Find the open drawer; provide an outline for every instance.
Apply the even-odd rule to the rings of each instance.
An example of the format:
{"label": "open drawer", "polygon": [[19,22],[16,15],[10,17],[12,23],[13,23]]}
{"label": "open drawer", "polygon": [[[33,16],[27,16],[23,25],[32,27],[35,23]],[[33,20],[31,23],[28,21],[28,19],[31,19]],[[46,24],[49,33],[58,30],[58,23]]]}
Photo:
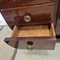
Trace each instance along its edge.
{"label": "open drawer", "polygon": [[[14,47],[16,47],[16,44],[19,43],[19,47],[17,48],[26,49],[42,49],[49,50],[54,49],[56,40],[54,28],[53,23],[49,24],[43,25],[38,25],[34,26],[36,25],[32,26],[34,25],[30,26],[23,26],[19,27],[15,26],[13,30],[11,38],[6,38],[5,41],[6,42],[10,45]],[[9,43],[9,41],[10,41],[10,42]]]}

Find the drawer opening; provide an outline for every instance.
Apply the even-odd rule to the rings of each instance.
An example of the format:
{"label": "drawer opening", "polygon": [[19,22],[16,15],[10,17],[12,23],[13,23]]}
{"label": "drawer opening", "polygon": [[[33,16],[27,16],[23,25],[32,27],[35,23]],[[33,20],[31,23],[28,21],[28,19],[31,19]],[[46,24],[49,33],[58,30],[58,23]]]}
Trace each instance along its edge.
{"label": "drawer opening", "polygon": [[[37,26],[38,25],[34,26],[36,25],[32,26],[23,26],[19,28],[20,27],[15,26],[13,30],[11,38],[12,37],[37,37],[48,36],[48,37],[52,36],[50,37],[55,36],[54,27],[52,22],[51,25],[39,25]],[[48,27],[50,26],[50,28]]]}

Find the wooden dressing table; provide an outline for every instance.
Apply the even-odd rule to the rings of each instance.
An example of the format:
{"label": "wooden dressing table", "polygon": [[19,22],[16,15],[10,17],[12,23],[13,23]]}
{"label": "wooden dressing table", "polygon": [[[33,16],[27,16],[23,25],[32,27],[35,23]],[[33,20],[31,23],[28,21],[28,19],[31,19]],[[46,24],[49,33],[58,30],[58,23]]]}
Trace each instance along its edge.
{"label": "wooden dressing table", "polygon": [[17,48],[17,45],[20,41],[20,47],[18,48],[25,49],[38,49],[47,50],[51,50],[55,48],[56,41],[56,37],[54,29],[53,21],[54,21],[53,15],[54,9],[54,2],[53,2],[49,0],[1,0],[0,3],[0,10],[2,14],[5,19],[5,20],[9,26],[12,30],[12,34],[11,37],[6,37],[4,41],[11,46],[15,48]]}

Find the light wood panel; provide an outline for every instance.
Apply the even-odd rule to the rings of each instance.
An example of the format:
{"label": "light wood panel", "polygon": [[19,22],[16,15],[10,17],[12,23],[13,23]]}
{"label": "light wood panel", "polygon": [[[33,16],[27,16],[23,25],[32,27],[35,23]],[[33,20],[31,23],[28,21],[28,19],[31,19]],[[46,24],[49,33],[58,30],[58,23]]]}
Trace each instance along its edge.
{"label": "light wood panel", "polygon": [[12,37],[38,37],[42,36],[40,37],[45,36],[51,36],[55,35],[53,31],[54,31],[53,28],[53,27],[50,29],[48,29],[48,25],[44,26],[44,25],[40,26],[26,26],[19,28],[18,29],[15,25],[13,32],[12,33]]}

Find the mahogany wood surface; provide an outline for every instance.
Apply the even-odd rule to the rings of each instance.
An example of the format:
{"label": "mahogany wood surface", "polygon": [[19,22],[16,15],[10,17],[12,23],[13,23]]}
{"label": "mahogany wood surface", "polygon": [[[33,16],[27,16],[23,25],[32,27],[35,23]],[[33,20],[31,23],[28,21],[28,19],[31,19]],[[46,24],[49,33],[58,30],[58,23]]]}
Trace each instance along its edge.
{"label": "mahogany wood surface", "polygon": [[[24,6],[37,4],[48,3],[49,1],[50,0],[1,0],[0,3],[0,9],[4,9],[9,8],[19,7]],[[52,1],[50,1],[50,2],[51,2]]]}
{"label": "mahogany wood surface", "polygon": [[[28,14],[35,15],[31,17],[34,17],[33,19],[35,18],[35,20],[36,20],[36,18],[40,18],[40,16],[36,16],[36,14],[39,15],[40,14],[46,13],[46,14],[51,14],[53,18],[54,4],[52,1],[49,0],[31,0],[31,1],[30,0],[26,0],[30,2],[25,3],[25,2],[23,2],[21,3],[21,1],[25,1],[25,0],[18,0],[17,2],[12,0],[2,0],[2,1],[0,1],[0,10],[5,20],[12,30],[15,24],[15,20],[18,21],[15,19],[16,16],[18,17],[19,16],[23,17],[27,12]],[[22,23],[24,24],[24,22],[20,22],[20,25]],[[18,1],[20,1],[19,3]],[[34,22],[32,21],[32,22]],[[34,16],[35,16],[35,17]],[[35,18],[36,17],[36,18]],[[21,18],[20,18],[21,19]],[[39,19],[38,19],[39,20]],[[21,20],[22,21],[22,20]],[[41,20],[40,20],[41,21]],[[36,21],[37,22],[37,21]]]}
{"label": "mahogany wood surface", "polygon": [[[7,43],[13,47],[18,48],[16,47],[19,42],[20,46],[19,48],[26,49],[27,47],[27,42],[32,41],[33,43],[33,49],[46,49],[44,50],[50,49],[50,50],[55,48],[56,39],[55,34],[53,23],[54,17],[53,18],[54,10],[54,2],[53,2],[50,0],[0,0],[0,11],[2,14],[5,20],[11,29],[13,30],[12,35],[10,38],[6,38],[5,41]],[[24,17],[25,15],[29,15],[31,17],[31,21],[29,22],[24,21]],[[28,26],[26,30],[26,28],[27,27],[23,28],[25,27],[23,26]],[[43,28],[43,25],[47,25],[48,26],[44,26]],[[40,28],[40,24],[41,26],[42,28]],[[29,27],[30,24],[31,27]],[[21,29],[16,29],[19,28]],[[36,27],[37,25],[37,29]],[[40,33],[41,31],[41,35]],[[24,34],[25,32],[25,36]],[[24,30],[24,33],[23,31]]]}

